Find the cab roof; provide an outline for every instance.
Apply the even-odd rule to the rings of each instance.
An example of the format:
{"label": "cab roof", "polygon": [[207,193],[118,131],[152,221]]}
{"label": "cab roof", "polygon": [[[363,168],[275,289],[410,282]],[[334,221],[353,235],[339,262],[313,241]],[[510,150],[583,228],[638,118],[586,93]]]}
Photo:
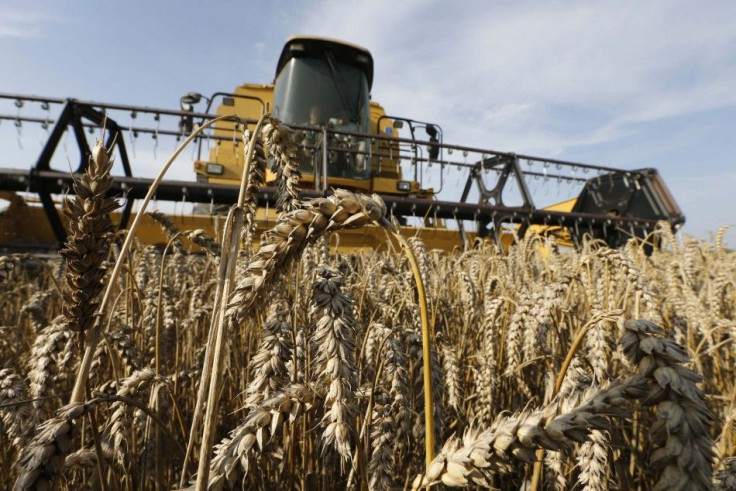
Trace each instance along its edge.
{"label": "cab roof", "polygon": [[276,77],[291,59],[300,57],[319,58],[327,51],[331,51],[338,63],[350,65],[360,69],[366,74],[369,90],[372,86],[373,72],[373,61],[372,56],[368,50],[360,46],[331,38],[305,35],[295,35],[287,39],[279,59],[276,70]]}

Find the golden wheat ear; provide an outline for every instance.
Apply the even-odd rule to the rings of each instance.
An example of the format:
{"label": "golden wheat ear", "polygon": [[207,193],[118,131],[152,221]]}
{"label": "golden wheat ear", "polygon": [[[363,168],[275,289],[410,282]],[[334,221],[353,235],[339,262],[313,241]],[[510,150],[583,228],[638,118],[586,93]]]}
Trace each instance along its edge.
{"label": "golden wheat ear", "polygon": [[114,229],[109,214],[119,206],[117,200],[106,195],[114,181],[110,173],[113,164],[109,149],[104,148],[102,142],[98,141],[91,153],[87,170],[73,185],[75,196],[65,201],[63,213],[69,220],[69,233],[65,247],[59,252],[67,261],[66,288],[63,293],[64,299],[63,313],[67,320],[69,329],[82,335],[92,326],[98,305],[95,301],[104,287],[102,281],[106,273],[106,269],[103,264],[107,256],[112,233]]}
{"label": "golden wheat ear", "polygon": [[298,195],[299,191],[299,181],[301,174],[298,168],[299,164],[297,145],[293,140],[293,131],[282,124],[278,119],[270,117],[264,126],[262,132],[264,140],[273,163],[272,170],[277,174],[277,185],[279,192],[277,208],[285,212],[293,211],[299,207]]}

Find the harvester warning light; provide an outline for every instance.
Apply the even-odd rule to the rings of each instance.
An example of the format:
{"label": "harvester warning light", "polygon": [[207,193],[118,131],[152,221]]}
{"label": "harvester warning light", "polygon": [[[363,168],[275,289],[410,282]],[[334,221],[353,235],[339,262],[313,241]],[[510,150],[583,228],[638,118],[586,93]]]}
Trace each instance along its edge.
{"label": "harvester warning light", "polygon": [[386,127],[385,129],[384,127],[384,132],[388,135],[393,135],[393,128],[391,127]]}
{"label": "harvester warning light", "polygon": [[218,175],[222,175],[224,172],[224,166],[221,164],[211,163],[207,163],[206,168],[206,173],[209,174]]}
{"label": "harvester warning light", "polygon": [[402,191],[410,191],[412,183],[409,181],[398,181],[397,184],[397,190]]}

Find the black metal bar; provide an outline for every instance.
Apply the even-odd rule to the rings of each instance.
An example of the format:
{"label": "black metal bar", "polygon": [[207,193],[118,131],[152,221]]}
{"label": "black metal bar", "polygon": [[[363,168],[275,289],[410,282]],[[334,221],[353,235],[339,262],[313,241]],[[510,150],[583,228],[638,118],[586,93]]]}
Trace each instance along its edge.
{"label": "black metal bar", "polygon": [[22,100],[32,102],[43,102],[53,104],[63,104],[69,99],[59,98],[53,98],[30,95],[7,93],[0,93],[0,99]]}
{"label": "black metal bar", "polygon": [[[654,225],[661,220],[608,215],[599,213],[565,212],[541,209],[537,210],[530,210],[523,207],[511,207],[486,204],[462,203],[387,195],[381,196],[390,210],[400,216],[415,216],[433,215],[437,218],[467,220],[491,220],[501,218],[503,222],[522,223],[527,220],[532,224],[557,224],[561,226],[572,226],[576,223],[590,222],[595,226],[624,224],[643,225]],[[180,181],[163,181],[156,192],[157,199],[177,202],[186,191],[188,201],[204,203],[231,204],[236,202],[239,188],[233,185]],[[37,192],[41,189],[53,194],[59,194],[71,185],[74,179],[80,177],[53,171],[38,171],[32,180],[29,171],[20,169],[0,169],[0,188],[12,191],[24,191]],[[128,197],[138,199],[144,197],[153,180],[145,178],[116,177],[110,192],[114,194],[122,194],[127,191]],[[263,188],[259,197],[259,205],[274,207],[277,192],[276,188]],[[313,190],[303,190],[300,195],[304,198],[322,197],[323,192]]]}
{"label": "black metal bar", "polygon": [[52,130],[40,154],[35,166],[36,170],[50,170],[50,165],[51,159],[72,117],[74,108],[72,101],[67,101]]}
{"label": "black metal bar", "polygon": [[[405,139],[388,136],[355,132],[329,130],[332,132],[347,135],[352,135],[375,140],[384,140],[388,142],[405,143],[415,145],[434,145],[445,149],[479,153],[498,156],[513,156],[514,154],[461,146],[436,143],[411,139]],[[99,103],[91,101],[73,101],[80,107],[90,107],[94,106],[114,110],[127,110],[145,112],[158,115],[163,114],[178,116],[187,115],[194,117],[215,117],[215,115],[140,106]],[[638,171],[624,171],[614,168],[522,155],[516,155],[518,159],[532,160],[538,163],[547,163],[577,169],[591,169],[601,172],[625,172],[634,174]],[[19,99],[33,101],[59,103],[63,101],[49,98],[42,98],[34,96],[22,96],[14,94],[0,94],[0,98]],[[521,171],[527,175],[541,176],[562,180],[583,182],[585,178],[577,178],[554,173],[543,174],[531,171]],[[181,137],[181,133],[177,131],[135,127],[133,131]],[[475,164],[437,159],[430,162],[442,165],[454,165],[460,167],[471,167]],[[23,118],[30,122],[43,123],[48,121],[40,118]],[[211,135],[202,137],[218,140],[227,140],[231,138]],[[415,161],[419,164],[431,160],[414,156]],[[290,125],[296,129],[315,129],[308,126]],[[18,120],[17,116],[6,115],[8,119]],[[383,156],[389,158],[394,156],[387,154],[383,155],[373,154],[377,157]],[[244,120],[248,124],[255,123],[255,120]],[[81,122],[83,127],[95,126]]]}
{"label": "black metal bar", "polygon": [[[151,128],[140,126],[131,126],[126,128],[120,127],[120,131],[167,136],[173,136],[179,138],[184,136],[181,131],[173,130]],[[18,121],[31,123],[52,125],[56,123],[57,119],[46,119],[38,117],[32,117],[22,116],[18,117],[11,115],[0,115],[0,120]],[[207,139],[222,141],[231,141],[232,137],[227,136],[207,135],[202,135],[197,137],[198,140]],[[85,123],[83,120],[82,125],[85,129],[94,128],[101,128],[96,124]]]}
{"label": "black metal bar", "polygon": [[532,197],[529,191],[526,183],[525,176],[519,165],[519,158],[515,155],[512,159],[512,164],[515,175],[525,207],[533,209],[534,205]]}
{"label": "black metal bar", "polygon": [[[581,208],[572,212],[550,212],[546,210],[535,210],[533,200],[526,181],[527,176],[586,183],[586,179],[574,176],[577,170],[604,172],[636,182],[641,178],[648,183],[647,170],[627,171],[614,168],[542,158],[463,146],[415,140],[413,133],[411,139],[322,128],[318,129],[333,134],[347,135],[400,146],[408,144],[413,146],[412,162],[415,166],[431,161],[416,154],[417,145],[433,145],[450,152],[456,150],[464,154],[471,152],[482,154],[484,158],[473,164],[432,159],[431,163],[471,168],[460,203],[407,198],[399,196],[386,196],[385,200],[396,214],[406,216],[432,213],[439,218],[455,218],[462,229],[462,220],[476,220],[480,225],[479,232],[487,231],[486,225],[493,223],[493,233],[498,235],[501,223],[510,222],[523,224],[519,232],[523,234],[529,224],[543,224],[554,220],[561,226],[575,227],[576,233],[582,223],[606,235],[608,227],[624,224],[633,228],[654,224],[658,220],[593,213],[583,213]],[[0,189],[32,190],[38,193],[58,237],[61,222],[50,195],[60,192],[56,183],[70,184],[70,176],[50,170],[50,161],[67,126],[72,125],[82,158],[77,171],[82,173],[88,164],[90,150],[84,128],[101,127],[106,118],[104,110],[122,110],[153,114],[158,118],[162,115],[210,118],[214,115],[137,106],[23,96],[11,94],[0,94],[0,98],[42,102],[44,106],[50,103],[65,103],[33,172],[20,175],[0,173]],[[159,199],[178,200],[185,191],[190,200],[200,202],[233,203],[237,192],[236,186],[170,181],[162,184],[157,195]],[[125,223],[131,212],[133,200],[142,197],[147,190],[151,180],[133,178],[123,138],[118,136],[116,143],[120,152],[125,176],[116,178],[117,191],[129,190],[129,199],[123,211]],[[647,216],[666,216],[673,225],[684,222],[681,214],[672,212],[676,205],[668,206],[669,194],[657,188],[659,181],[642,190],[656,213]],[[524,206],[510,207],[502,203],[503,192],[511,172],[515,174]],[[481,174],[483,169],[492,169],[499,173],[493,189],[487,190]],[[481,196],[481,204],[466,203],[473,178],[477,183]],[[544,173],[521,170],[520,159],[545,165]],[[38,123],[50,123],[50,119],[15,116],[0,116],[1,118]],[[114,134],[120,134],[124,131],[111,119],[107,119],[109,145]],[[157,129],[140,128],[133,130],[181,137],[181,132]],[[548,164],[552,164],[559,170],[563,168],[570,169],[571,176],[547,172]],[[273,205],[274,192],[267,192],[260,197],[262,204]],[[370,153],[373,157],[408,158],[400,155]],[[315,127],[292,125],[291,128],[315,131]],[[231,138],[212,135],[201,137],[225,141]],[[340,148],[335,150],[358,154],[359,150]],[[238,119],[237,123],[254,124],[256,120]],[[600,208],[586,208],[595,211],[605,211]],[[304,196],[309,198],[311,191],[305,191]]]}
{"label": "black metal bar", "polygon": [[470,191],[472,186],[472,182],[478,178],[478,167],[477,165],[469,171],[467,180],[463,189],[463,192],[461,193],[460,202],[466,202]]}
{"label": "black metal bar", "polygon": [[[183,136],[181,131],[157,128],[152,128],[141,126],[131,126],[129,127],[119,127],[120,131],[156,135],[173,136],[178,138]],[[18,116],[6,114],[0,114],[0,120],[18,121],[31,123],[52,125],[56,123],[57,119],[49,119],[38,117]],[[477,164],[468,164],[464,162],[458,162],[440,159],[428,159],[417,156],[416,158],[417,162],[462,167],[472,167]],[[542,176],[567,180],[572,180],[585,181],[585,178],[578,178],[549,173],[545,174],[529,171],[524,171],[526,175]],[[220,141],[231,141],[232,137],[228,136],[210,135],[202,135],[197,138],[198,142],[205,139]],[[388,153],[374,152],[372,151],[370,156],[380,158],[389,158],[394,159],[398,156]],[[82,122],[81,124],[84,129],[95,128],[99,128],[100,125]],[[358,150],[345,149],[340,148],[341,151],[353,153],[362,153]],[[336,135],[343,133],[335,131]],[[409,156],[402,156],[401,158],[409,158]],[[302,128],[297,126],[291,126],[294,128]]]}
{"label": "black metal bar", "polygon": [[80,111],[80,106],[73,101],[70,101],[70,105],[72,109],[72,116],[70,119],[69,123],[72,127],[80,154],[80,161],[76,171],[75,172],[80,174],[84,172],[87,168],[91,152],[84,130],[82,123]]}
{"label": "black metal bar", "polygon": [[54,124],[55,120],[36,117],[20,116],[5,114],[0,114],[0,120],[16,121],[32,123],[45,124],[43,123],[50,124]]}

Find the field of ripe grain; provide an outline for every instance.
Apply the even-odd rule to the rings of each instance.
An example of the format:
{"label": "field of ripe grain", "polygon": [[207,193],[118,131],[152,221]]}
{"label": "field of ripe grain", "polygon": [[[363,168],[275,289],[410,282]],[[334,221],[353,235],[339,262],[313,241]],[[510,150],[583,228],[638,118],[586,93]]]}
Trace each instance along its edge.
{"label": "field of ripe grain", "polygon": [[[0,257],[0,479],[2,489],[166,489],[195,486],[216,489],[408,489],[435,485],[511,489],[673,489],[736,489],[736,254],[723,247],[723,229],[714,243],[674,238],[665,226],[656,235],[661,247],[648,256],[637,241],[615,251],[590,241],[577,251],[559,251],[547,240],[529,236],[502,254],[487,244],[450,254],[429,250],[418,237],[408,239],[403,250],[346,256],[327,249],[322,237],[343,227],[379,223],[390,230],[381,200],[337,190],[333,196],[298,203],[285,176],[283,214],[256,250],[222,247],[198,231],[174,231],[162,216],[155,216],[172,238],[164,249],[114,239],[106,213],[116,205],[105,197],[107,159],[97,148],[94,165],[65,209],[75,225],[59,260],[22,255]],[[246,201],[241,219],[247,237],[250,204]],[[205,253],[190,253],[195,242]]]}

